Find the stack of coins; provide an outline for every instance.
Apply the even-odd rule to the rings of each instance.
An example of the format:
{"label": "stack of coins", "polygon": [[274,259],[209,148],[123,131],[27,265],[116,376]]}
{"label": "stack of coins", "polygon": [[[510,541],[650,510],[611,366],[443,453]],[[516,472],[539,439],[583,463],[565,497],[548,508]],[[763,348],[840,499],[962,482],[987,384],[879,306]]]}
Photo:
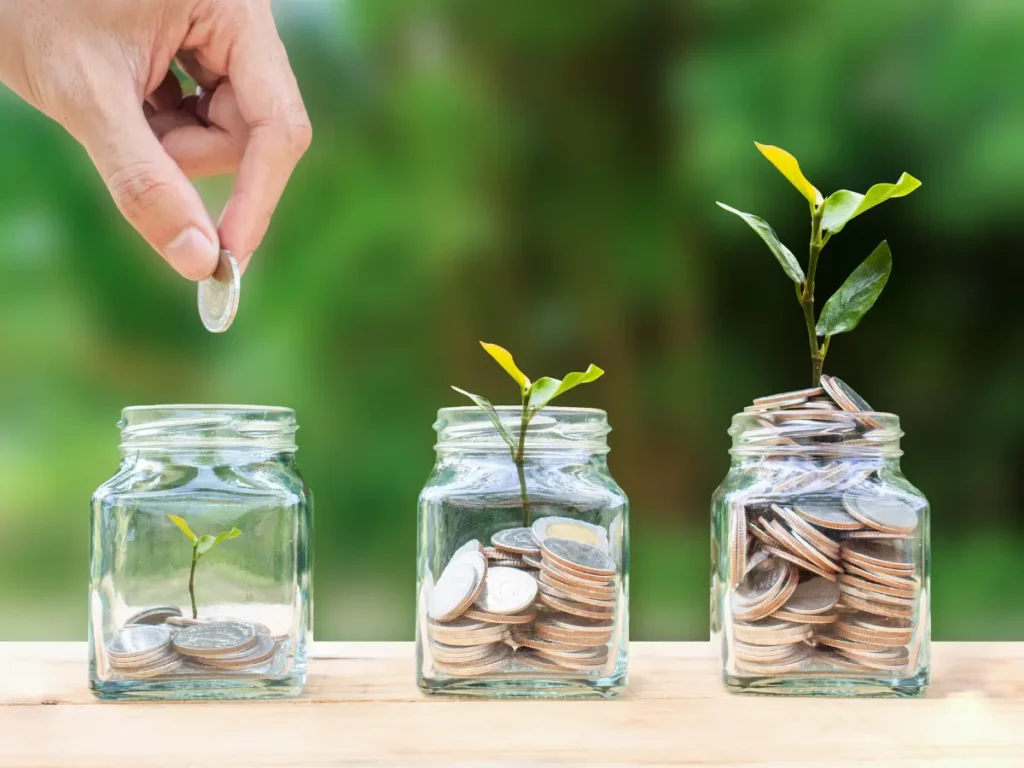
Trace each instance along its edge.
{"label": "stack of coins", "polygon": [[182,660],[172,647],[173,632],[168,627],[143,624],[134,624],[123,627],[107,645],[107,657],[112,669],[123,675],[138,678],[147,678],[168,674],[180,667]]}
{"label": "stack of coins", "polygon": [[870,414],[870,406],[839,378],[822,376],[822,387],[759,398],[744,411],[755,415],[765,429],[743,430],[744,438],[769,448],[768,459],[748,493],[730,500],[728,563],[732,625],[731,653],[740,672],[763,675],[837,668],[868,673],[884,670],[898,675],[908,664],[908,645],[914,641],[916,612],[920,598],[920,575],[912,553],[921,510],[915,501],[875,478],[882,462],[830,459],[771,461],[771,450],[799,455],[801,445],[871,445],[874,440],[891,439]]}
{"label": "stack of coins", "polygon": [[617,566],[608,553],[608,539],[604,528],[570,518],[550,517],[538,519],[532,527],[507,529],[494,534],[489,548],[472,539],[456,550],[433,587],[427,602],[426,643],[436,672],[451,676],[472,677],[498,672],[504,673],[542,670],[561,673],[600,672],[608,663],[617,607]]}
{"label": "stack of coins", "polygon": [[230,620],[218,620],[196,624],[177,631],[173,639],[173,648],[195,668],[226,670],[238,672],[252,671],[269,663],[274,657],[279,647],[268,628],[261,624]]}
{"label": "stack of coins", "polygon": [[220,670],[238,673],[254,671],[272,662],[282,644],[262,624],[226,619],[203,620],[184,617],[176,606],[156,606],[132,615],[106,646],[107,658],[112,669],[122,676],[136,678],[149,678],[178,672],[184,664],[193,670]]}

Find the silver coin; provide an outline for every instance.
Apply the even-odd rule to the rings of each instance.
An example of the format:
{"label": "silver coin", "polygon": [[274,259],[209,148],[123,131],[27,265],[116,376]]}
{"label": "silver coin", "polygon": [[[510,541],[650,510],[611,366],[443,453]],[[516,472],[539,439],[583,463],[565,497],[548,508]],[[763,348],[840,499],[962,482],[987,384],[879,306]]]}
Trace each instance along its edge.
{"label": "silver coin", "polygon": [[847,495],[843,497],[843,505],[849,514],[872,528],[887,533],[909,533],[916,529],[918,522],[918,513],[915,507],[900,499],[885,497],[871,497]]}
{"label": "silver coin", "polygon": [[192,660],[206,666],[228,669],[244,668],[264,665],[274,657],[279,646],[270,635],[259,634],[256,643],[249,648],[236,654],[220,656],[204,656]]}
{"label": "silver coin", "polygon": [[805,581],[801,581],[785,605],[785,609],[790,612],[800,614],[817,614],[824,613],[830,610],[840,601],[840,589],[836,583],[821,577],[813,577]]}
{"label": "silver coin", "polygon": [[436,621],[445,621],[458,617],[474,600],[482,588],[487,568],[486,559],[480,551],[465,551],[455,555],[443,571],[433,589],[428,606],[428,617]]}
{"label": "silver coin", "polygon": [[542,540],[543,551],[557,561],[587,573],[603,575],[612,575],[616,573],[616,566],[613,560],[603,551],[591,545],[575,540],[560,538],[549,538]]}
{"label": "silver coin", "polygon": [[107,644],[107,652],[113,658],[125,659],[133,657],[146,656],[169,646],[172,639],[172,633],[170,629],[164,626],[152,625],[133,625],[122,628]]}
{"label": "silver coin", "polygon": [[733,600],[740,605],[748,607],[759,604],[770,599],[780,591],[784,581],[789,575],[789,569],[786,563],[776,558],[772,558],[764,561],[747,573],[742,583],[733,592]]}
{"label": "silver coin", "polygon": [[239,305],[241,276],[238,264],[230,252],[221,249],[218,265],[213,275],[198,284],[198,309],[203,324],[210,332],[219,333],[226,331],[232,323]]}
{"label": "silver coin", "polygon": [[162,659],[156,663],[128,671],[124,671],[121,673],[136,678],[150,678],[168,674],[179,668],[183,662],[183,658],[176,654],[174,654],[168,658]]}
{"label": "silver coin", "polygon": [[514,614],[522,611],[532,604],[537,595],[538,587],[537,581],[530,575],[519,569],[507,567],[492,567],[487,570],[483,588],[474,604],[480,610],[495,614]]}
{"label": "silver coin", "polygon": [[178,656],[177,652],[168,644],[155,650],[151,653],[127,657],[122,657],[108,656],[109,662],[112,668],[119,670],[132,670],[161,664],[170,659]]}
{"label": "silver coin", "polygon": [[238,621],[218,621],[199,624],[181,629],[174,637],[173,642],[174,648],[180,653],[197,656],[222,655],[241,651],[252,646],[257,640],[258,634],[256,628],[250,623]]}
{"label": "silver coin", "polygon": [[500,531],[493,536],[491,540],[492,545],[502,550],[523,555],[539,555],[541,550],[531,528],[514,528]]}
{"label": "silver coin", "polygon": [[165,623],[168,618],[181,616],[181,610],[176,606],[166,605],[168,606],[157,606],[141,610],[129,617],[124,623],[125,625],[134,624],[160,624]]}

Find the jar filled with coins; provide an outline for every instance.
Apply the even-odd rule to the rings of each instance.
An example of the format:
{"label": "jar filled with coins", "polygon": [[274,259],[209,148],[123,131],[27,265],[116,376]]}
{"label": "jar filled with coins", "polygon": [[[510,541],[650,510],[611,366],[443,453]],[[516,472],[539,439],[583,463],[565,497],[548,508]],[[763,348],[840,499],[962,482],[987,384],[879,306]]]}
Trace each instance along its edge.
{"label": "jar filled with coins", "polygon": [[[625,687],[627,675],[628,611],[628,500],[609,473],[607,436],[610,430],[603,410],[549,407],[533,418],[527,431],[522,463],[516,463],[485,411],[469,407],[441,409],[435,428],[438,433],[436,465],[418,501],[417,681],[424,692],[510,696],[614,696]],[[520,408],[496,408],[497,417],[512,431],[520,426]]]}
{"label": "jar filled with coins", "polygon": [[724,684],[738,691],[831,695],[920,695],[929,683],[929,510],[926,498],[902,475],[899,420],[895,415],[875,412],[843,380],[823,375],[821,387],[760,398],[732,420],[731,470],[713,496],[712,634],[722,651]]}
{"label": "jar filled with coins", "polygon": [[175,405],[125,408],[121,422],[121,466],[94,494],[91,507],[91,575],[89,617],[90,687],[97,696],[107,699],[263,698],[297,695],[305,683],[307,651],[311,640],[310,565],[311,495],[295,464],[296,417],[291,409],[256,406]]}

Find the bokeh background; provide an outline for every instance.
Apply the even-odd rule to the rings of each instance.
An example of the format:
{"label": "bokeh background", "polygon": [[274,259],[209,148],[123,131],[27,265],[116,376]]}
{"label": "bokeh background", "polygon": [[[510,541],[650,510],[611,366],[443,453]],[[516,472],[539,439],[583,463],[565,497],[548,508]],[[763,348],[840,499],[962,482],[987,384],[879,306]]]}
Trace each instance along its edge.
{"label": "bokeh background", "polygon": [[[566,403],[606,408],[613,425],[611,466],[633,503],[633,637],[641,639],[699,639],[707,635],[709,496],[726,471],[729,416],[755,396],[806,386],[806,339],[791,285],[753,232],[713,204],[716,199],[766,217],[796,254],[806,253],[806,204],[754,149],[754,139],[788,148],[822,192],[894,180],[905,170],[924,180],[920,191],[861,216],[828,246],[821,270],[820,299],[886,237],[896,263],[886,291],[856,333],[835,338],[826,368],[904,421],[905,472],[930,496],[934,511],[934,635],[939,639],[1024,639],[1024,329],[1021,201],[1024,197],[1024,4],[970,0],[912,0],[848,3],[592,0],[586,3],[356,0],[275,5],[317,135],[246,278],[239,318],[226,336],[207,335],[196,316],[194,287],[171,272],[121,220],[83,152],[55,125],[0,91],[0,639],[85,637],[89,494],[117,468],[118,412],[125,405],[167,402],[250,402],[294,406],[301,420],[299,463],[316,494],[315,575],[317,636],[321,639],[404,639],[412,636],[416,496],[431,467],[436,408],[459,403],[451,383],[511,403],[516,388],[476,345],[479,338],[506,345],[530,375],[560,375],[595,361],[609,374],[566,397]],[[212,211],[224,204],[229,179],[200,184]]]}

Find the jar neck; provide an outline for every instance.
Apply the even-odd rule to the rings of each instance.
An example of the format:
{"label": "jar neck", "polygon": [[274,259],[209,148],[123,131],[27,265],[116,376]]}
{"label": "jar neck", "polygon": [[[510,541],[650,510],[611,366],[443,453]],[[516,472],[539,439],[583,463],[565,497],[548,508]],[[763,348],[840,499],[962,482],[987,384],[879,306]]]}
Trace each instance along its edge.
{"label": "jar neck", "polygon": [[755,414],[745,412],[734,415],[729,432],[733,439],[731,453],[734,463],[757,459],[813,458],[830,459],[875,459],[881,462],[897,461],[902,454],[899,441],[903,434],[897,415],[877,412],[853,411],[782,410]]}
{"label": "jar neck", "polygon": [[237,405],[168,405],[132,407],[124,409],[119,426],[122,431],[120,449],[124,456],[168,457],[189,454],[199,456],[230,453],[261,455],[290,454],[296,452],[295,433],[298,428],[293,410],[285,408]]}
{"label": "jar neck", "polygon": [[470,454],[514,457],[519,454],[521,445],[523,461],[546,457],[600,457],[602,462],[609,451],[607,436],[611,430],[605,411],[585,408],[546,408],[533,416],[523,431],[521,406],[499,406],[493,409],[509,440],[504,439],[488,414],[476,407],[443,408],[438,413],[438,418],[434,425],[438,438],[435,448],[439,457]]}

